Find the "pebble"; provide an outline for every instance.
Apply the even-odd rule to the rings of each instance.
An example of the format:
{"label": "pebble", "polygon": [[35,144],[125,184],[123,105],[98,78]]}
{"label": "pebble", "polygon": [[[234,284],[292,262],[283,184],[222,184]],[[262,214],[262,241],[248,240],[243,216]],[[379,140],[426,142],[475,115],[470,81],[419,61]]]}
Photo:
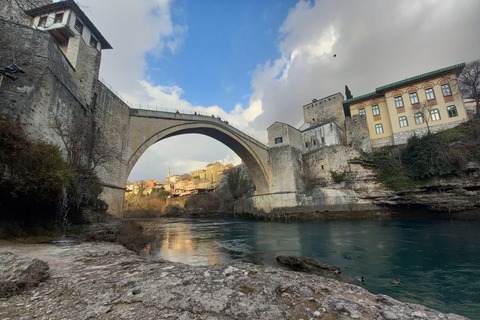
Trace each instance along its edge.
{"label": "pebble", "polygon": [[397,320],[398,318],[395,314],[389,311],[383,311],[382,313],[386,320]]}
{"label": "pebble", "polygon": [[411,315],[413,318],[417,318],[424,319],[428,317],[425,313],[418,311],[414,311],[416,312],[412,312]]}

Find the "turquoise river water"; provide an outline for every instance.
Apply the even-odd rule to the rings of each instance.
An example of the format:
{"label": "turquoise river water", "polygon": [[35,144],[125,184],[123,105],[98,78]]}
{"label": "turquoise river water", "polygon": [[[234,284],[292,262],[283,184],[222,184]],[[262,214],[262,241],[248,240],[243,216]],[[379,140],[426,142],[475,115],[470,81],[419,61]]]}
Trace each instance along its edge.
{"label": "turquoise river water", "polygon": [[[476,219],[438,218],[389,217],[376,219],[358,219],[280,222],[245,220],[218,218],[172,218],[149,220],[139,220],[148,234],[156,235],[156,240],[144,249],[144,254],[154,259],[163,259],[195,265],[208,265],[237,261],[276,265],[276,255],[295,255],[314,258],[342,268],[343,273],[352,277],[363,276],[367,281],[358,284],[373,293],[387,294],[401,301],[421,304],[447,313],[451,312],[474,319],[480,319],[480,220]],[[390,283],[387,279],[401,279],[399,284]]]}

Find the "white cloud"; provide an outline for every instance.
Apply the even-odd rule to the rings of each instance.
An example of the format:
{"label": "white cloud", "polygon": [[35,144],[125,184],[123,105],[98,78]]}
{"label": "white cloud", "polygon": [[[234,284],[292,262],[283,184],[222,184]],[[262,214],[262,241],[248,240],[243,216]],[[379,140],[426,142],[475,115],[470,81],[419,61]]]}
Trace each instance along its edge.
{"label": "white cloud", "polygon": [[139,1],[115,0],[77,0],[79,4],[114,48],[114,50],[104,50],[102,59],[101,76],[106,82],[123,95],[131,94],[140,89],[139,81],[144,79],[144,71],[146,67],[145,54],[151,54],[160,58],[166,48],[174,53],[180,48],[188,33],[188,27],[184,25],[175,25],[172,21],[171,12],[172,0],[145,0]]}
{"label": "white cloud", "polygon": [[[145,80],[144,72],[146,67],[145,54],[151,54],[160,59],[165,50],[177,53],[188,37],[188,26],[172,23],[172,0],[121,1],[117,0],[79,0],[91,8],[87,13],[115,49],[103,51],[102,74],[106,81],[130,101],[172,110],[178,109],[184,112],[196,112],[218,116],[265,141],[267,127],[277,120],[296,126],[302,123],[302,106],[313,98],[321,98],[343,90],[347,84],[355,96],[373,91],[375,87],[443,67],[479,58],[480,44],[476,30],[480,30],[480,2],[476,0],[463,0],[460,6],[458,2],[445,0],[361,1],[340,0],[332,1],[313,1],[301,0],[293,7],[279,30],[278,56],[265,61],[259,61],[251,80],[252,91],[247,107],[237,103],[233,111],[227,112],[217,105],[207,106],[194,105],[182,98],[182,85],[155,85]],[[188,171],[194,159],[203,163],[228,158],[233,152],[214,140],[195,136],[170,138],[149,149],[134,170],[145,175],[151,174],[154,167],[164,170],[175,161]],[[180,151],[179,146],[190,145],[189,150]],[[224,89],[232,94],[228,85]]]}
{"label": "white cloud", "polygon": [[253,92],[251,103],[261,101],[263,113],[249,125],[259,128],[265,128],[275,121],[281,121],[297,126],[303,121],[302,106],[313,98],[320,98],[339,92],[343,93],[344,85],[348,85],[354,95],[361,95],[372,91],[378,86],[447,66],[479,58],[480,46],[475,30],[480,29],[480,20],[476,13],[480,11],[480,2],[473,0],[464,0],[461,6],[451,1],[430,0],[422,1],[411,0],[397,1],[311,1],[301,0],[290,11],[280,30],[279,53],[281,57],[273,62],[269,60],[258,66],[252,77]]}
{"label": "white cloud", "polygon": [[178,161],[174,162],[174,167],[173,165],[174,171],[172,172],[177,172],[176,174],[190,173],[192,171],[203,169],[210,163],[204,161],[188,160],[184,160],[182,161]]}
{"label": "white cloud", "polygon": [[192,113],[196,112],[203,115],[213,115],[228,121],[232,125],[243,131],[247,132],[256,138],[261,141],[265,141],[266,136],[264,130],[259,130],[248,126],[255,118],[262,113],[262,105],[260,100],[253,101],[246,110],[238,103],[233,110],[229,112],[216,105],[207,107],[198,105],[194,105],[182,98],[183,90],[177,86],[155,86],[144,80],[140,80],[141,90],[136,91],[131,94],[125,94],[124,98],[129,101],[136,101],[131,105],[135,108],[148,108],[153,110],[175,112],[177,110],[182,113]]}

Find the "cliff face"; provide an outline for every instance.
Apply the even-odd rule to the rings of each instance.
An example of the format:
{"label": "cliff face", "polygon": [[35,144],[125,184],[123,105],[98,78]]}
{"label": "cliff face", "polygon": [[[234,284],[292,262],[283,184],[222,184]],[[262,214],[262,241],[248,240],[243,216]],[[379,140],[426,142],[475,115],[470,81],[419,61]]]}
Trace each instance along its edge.
{"label": "cliff face", "polygon": [[[406,207],[416,205],[422,206],[432,211],[453,212],[476,209],[480,207],[480,165],[472,163],[468,165],[466,170],[460,175],[443,178],[432,178],[412,184],[408,187],[395,191],[378,182],[378,174],[364,161],[360,160],[362,155],[358,148],[347,146],[331,146],[304,155],[301,161],[302,165],[300,177],[303,181],[304,189],[296,193],[282,193],[263,195],[256,195],[240,199],[235,204],[235,213],[250,213],[261,216],[270,217],[282,216],[286,214],[337,212],[377,211],[395,207]],[[402,170],[402,167],[390,164],[394,170]]]}
{"label": "cliff face", "polygon": [[367,199],[371,199],[373,203],[381,205],[421,205],[426,207],[431,210],[436,211],[452,212],[476,209],[480,208],[480,182],[479,171],[471,172],[463,178],[441,179],[435,179],[424,186],[420,188],[395,192],[387,192],[383,195],[379,194],[375,195],[362,194],[358,196]]}
{"label": "cliff face", "polygon": [[361,203],[369,203],[380,206],[400,206],[421,205],[431,210],[450,212],[475,209],[480,207],[480,164],[470,163],[461,177],[437,178],[430,179],[421,183],[421,187],[412,188],[396,191],[390,190],[377,181],[377,174],[361,162],[357,160],[360,155],[358,151],[350,147],[337,146],[326,148],[319,152],[304,156],[305,183],[310,189],[305,190],[305,195],[314,195],[326,189],[335,190],[344,194],[349,194],[351,198],[350,202]]}
{"label": "cliff face", "polygon": [[313,194],[324,188],[339,190],[345,193],[352,193],[357,202],[363,202],[381,206],[399,206],[422,205],[433,211],[443,211],[447,212],[469,210],[480,207],[480,164],[470,163],[462,177],[436,178],[423,181],[421,187],[397,191],[390,190],[377,181],[377,176],[374,171],[365,166],[361,162],[356,160],[361,155],[358,151],[350,147],[336,146],[337,147],[326,148],[320,153],[307,155],[305,159],[306,170],[309,174],[304,176],[308,184],[313,185],[312,190],[306,190],[307,194]]}

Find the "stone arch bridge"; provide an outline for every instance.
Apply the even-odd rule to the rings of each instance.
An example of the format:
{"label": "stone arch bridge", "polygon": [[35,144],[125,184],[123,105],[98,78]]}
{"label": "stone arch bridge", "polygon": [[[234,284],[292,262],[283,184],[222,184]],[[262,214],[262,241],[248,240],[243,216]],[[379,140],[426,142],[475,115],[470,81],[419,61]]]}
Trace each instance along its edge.
{"label": "stone arch bridge", "polygon": [[[105,186],[104,197],[111,207],[118,207],[112,211],[122,210],[124,194],[120,195],[125,189],[126,181],[131,171],[139,159],[150,146],[164,139],[175,136],[187,134],[202,134],[210,137],[226,145],[240,157],[248,168],[256,187],[257,194],[264,194],[269,192],[268,147],[259,141],[221,120],[211,116],[197,115],[136,109],[129,109],[128,132],[125,151],[122,157],[122,163],[117,165],[121,177],[112,177],[106,171],[104,175]],[[116,184],[109,184],[111,180],[115,180]]]}

